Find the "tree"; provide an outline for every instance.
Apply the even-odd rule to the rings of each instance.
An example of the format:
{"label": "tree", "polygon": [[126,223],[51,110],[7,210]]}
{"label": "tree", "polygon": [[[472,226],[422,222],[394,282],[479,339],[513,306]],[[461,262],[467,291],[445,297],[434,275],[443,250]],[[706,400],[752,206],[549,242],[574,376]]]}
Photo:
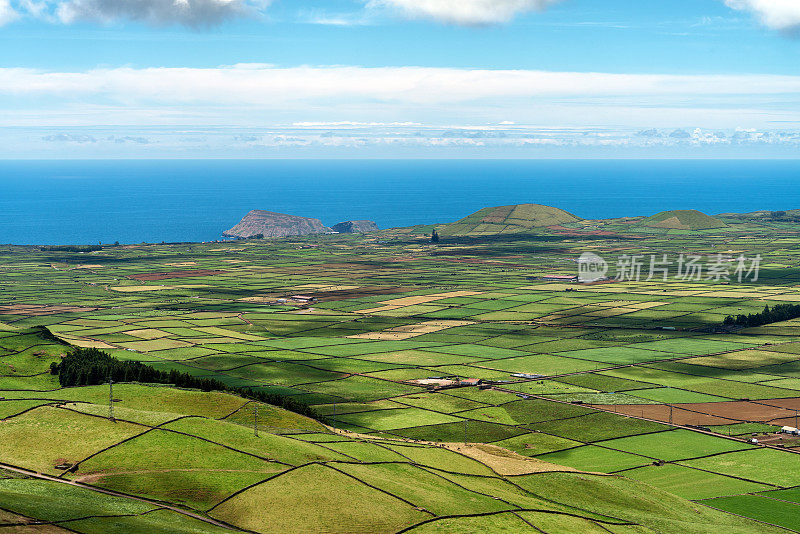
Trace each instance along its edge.
{"label": "tree", "polygon": [[142,383],[150,383],[171,384],[177,387],[202,390],[206,392],[213,391],[224,391],[261,402],[274,405],[316,419],[322,419],[313,408],[288,396],[265,392],[246,387],[229,386],[215,379],[200,378],[173,369],[168,372],[159,370],[137,361],[121,361],[96,348],[74,348],[59,362],[53,362],[50,367],[50,372],[59,377],[59,383],[63,387],[104,384],[110,379],[116,382],[136,381]]}
{"label": "tree", "polygon": [[439,235],[436,229],[434,228],[432,232],[431,238],[431,242],[436,243],[438,243],[440,240]]}

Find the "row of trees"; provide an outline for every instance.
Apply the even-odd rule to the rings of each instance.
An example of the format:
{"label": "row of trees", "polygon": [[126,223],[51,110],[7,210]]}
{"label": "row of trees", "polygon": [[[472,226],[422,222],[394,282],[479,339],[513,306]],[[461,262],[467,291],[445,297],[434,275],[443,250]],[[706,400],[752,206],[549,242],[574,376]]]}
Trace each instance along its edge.
{"label": "row of trees", "polygon": [[167,384],[183,388],[228,392],[253,400],[280,407],[299,414],[319,420],[320,416],[313,408],[289,396],[266,392],[251,388],[229,386],[216,379],[196,377],[187,373],[174,370],[168,372],[159,370],[137,361],[121,361],[96,348],[74,348],[59,362],[53,362],[50,367],[51,373],[58,376],[60,385],[64,387],[94,385],[102,384],[112,380],[116,382],[131,382]]}
{"label": "row of trees", "polygon": [[750,327],[757,326],[794,319],[800,317],[800,305],[786,304],[778,304],[771,308],[766,305],[763,312],[754,314],[731,316],[726,317],[723,324],[727,326],[737,326]]}
{"label": "row of trees", "polygon": [[74,246],[70,245],[71,246],[45,246],[39,247],[39,250],[43,252],[68,252],[72,253],[89,252],[95,252],[103,250],[103,245]]}

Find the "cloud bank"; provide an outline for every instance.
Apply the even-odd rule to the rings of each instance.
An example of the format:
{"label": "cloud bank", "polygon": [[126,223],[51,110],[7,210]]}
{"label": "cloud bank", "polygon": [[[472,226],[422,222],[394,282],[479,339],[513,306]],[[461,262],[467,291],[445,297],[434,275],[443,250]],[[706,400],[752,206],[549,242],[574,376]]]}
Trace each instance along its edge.
{"label": "cloud bank", "polygon": [[217,26],[229,20],[252,15],[268,6],[271,0],[14,0],[0,0],[0,26],[24,15],[39,19],[66,24],[79,22],[112,23],[123,21],[139,22],[154,26],[182,25],[193,28],[203,28]]}
{"label": "cloud bank", "polygon": [[763,24],[772,29],[784,31],[795,31],[800,30],[800,1],[796,0],[725,0],[726,5],[734,9],[752,12]]}
{"label": "cloud bank", "polygon": [[19,68],[0,68],[0,94],[33,97],[38,95],[75,100],[98,101],[97,96],[121,102],[204,103],[213,102],[246,105],[264,105],[344,99],[352,101],[372,101],[384,104],[403,103],[411,105],[447,105],[487,100],[519,99],[513,104],[548,97],[564,99],[604,97],[625,99],[669,97],[692,98],[759,95],[795,95],[800,93],[800,76],[782,75],[675,75],[471,69],[420,67],[402,67],[310,66],[281,68],[262,64],[241,64],[209,68],[133,68],[127,67],[70,72],[64,72]]}
{"label": "cloud bank", "polygon": [[281,68],[257,63],[207,68],[119,68],[61,71],[0,67],[0,127],[123,125],[153,126],[173,125],[202,126],[216,125],[245,126],[270,124],[323,125],[327,127],[369,127],[423,124],[457,124],[468,118],[469,122],[509,126],[531,124],[548,127],[591,127],[670,128],[678,116],[684,124],[700,124],[709,128],[768,127],[775,122],[800,121],[800,75],[662,75],[411,67],[312,66]]}
{"label": "cloud bank", "polygon": [[636,130],[613,128],[544,128],[528,126],[511,127],[464,124],[460,125],[364,126],[354,122],[354,127],[301,126],[289,125],[272,127],[231,128],[209,127],[188,129],[164,127],[156,130],[116,126],[84,128],[38,128],[7,131],[0,129],[0,157],[41,156],[45,154],[55,157],[256,157],[418,157],[422,155],[434,157],[507,157],[512,158],[541,157],[723,157],[744,158],[761,156],[792,157],[800,147],[800,132],[796,129],[760,130],[751,128],[711,129],[697,127]]}
{"label": "cloud bank", "polygon": [[[89,22],[105,24],[129,21],[144,23],[155,27],[181,25],[197,29],[217,26],[229,20],[256,15],[267,8],[274,0],[0,0],[0,27],[21,18],[30,18],[55,23],[70,24],[78,22]],[[506,23],[524,13],[541,10],[565,0],[359,0],[370,9],[392,10],[409,19],[427,19],[445,23],[468,26],[483,26]],[[721,0],[730,8],[751,13],[769,28],[789,32],[800,31],[800,0]],[[301,10],[303,20],[317,24],[340,25],[359,25],[372,22],[368,11],[361,14],[327,15],[321,10]]]}
{"label": "cloud bank", "polygon": [[18,13],[11,5],[10,0],[0,0],[0,27],[15,20],[19,17]]}
{"label": "cloud bank", "polygon": [[369,0],[368,7],[387,7],[397,10],[402,14],[410,18],[426,18],[453,24],[479,26],[503,23],[508,22],[516,16],[525,12],[542,9],[561,0]]}

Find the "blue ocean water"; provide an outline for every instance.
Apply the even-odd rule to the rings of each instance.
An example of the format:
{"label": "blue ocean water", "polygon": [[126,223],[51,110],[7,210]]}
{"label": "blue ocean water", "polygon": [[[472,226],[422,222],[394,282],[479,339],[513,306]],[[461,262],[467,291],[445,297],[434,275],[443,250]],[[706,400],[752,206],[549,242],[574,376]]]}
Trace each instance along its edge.
{"label": "blue ocean water", "polygon": [[0,243],[29,244],[91,244],[101,242],[207,241],[217,239],[252,208],[319,218],[328,225],[351,219],[374,219],[381,228],[453,221],[486,206],[526,203],[538,203],[560,207],[587,219],[632,215],[649,215],[668,209],[697,209],[710,213],[800,209],[800,160],[411,160],[177,160],[121,161],[0,161]]}

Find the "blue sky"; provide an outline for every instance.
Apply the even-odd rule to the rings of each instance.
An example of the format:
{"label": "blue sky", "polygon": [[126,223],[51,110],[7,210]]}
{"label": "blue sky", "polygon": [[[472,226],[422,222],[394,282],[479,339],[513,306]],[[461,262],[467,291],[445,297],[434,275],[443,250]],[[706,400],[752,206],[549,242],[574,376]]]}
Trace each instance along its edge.
{"label": "blue sky", "polygon": [[800,145],[800,0],[777,0],[399,0],[0,0],[0,157],[738,157],[797,157]]}

